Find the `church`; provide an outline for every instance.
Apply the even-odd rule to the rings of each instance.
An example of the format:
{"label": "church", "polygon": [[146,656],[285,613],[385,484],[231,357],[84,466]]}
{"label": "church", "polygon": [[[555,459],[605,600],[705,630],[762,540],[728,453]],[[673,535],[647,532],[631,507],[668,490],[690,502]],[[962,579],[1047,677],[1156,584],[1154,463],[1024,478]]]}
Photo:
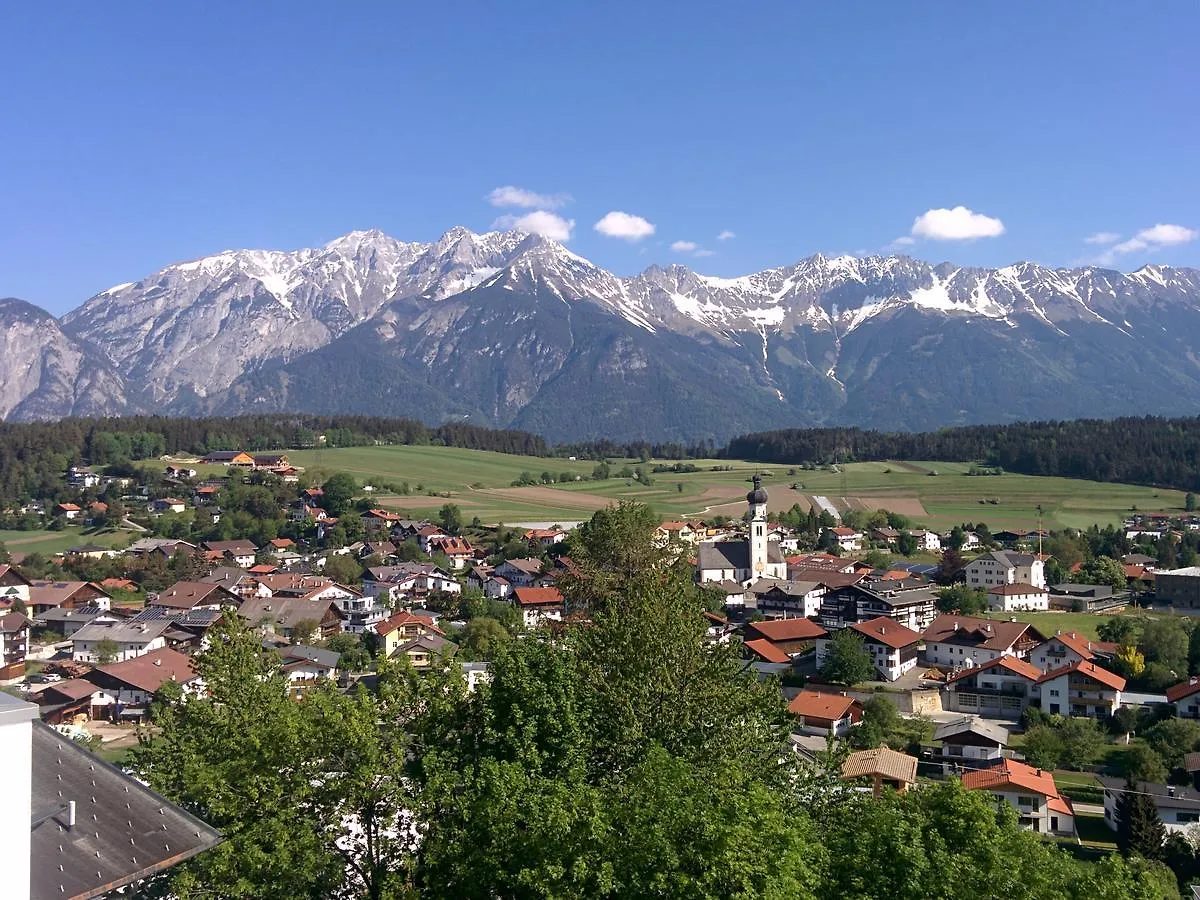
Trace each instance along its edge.
{"label": "church", "polygon": [[702,583],[728,581],[745,583],[764,578],[787,579],[787,567],[778,541],[768,539],[767,509],[768,497],[759,476],[753,477],[753,488],[746,497],[751,515],[748,540],[705,542],[699,545],[697,580]]}

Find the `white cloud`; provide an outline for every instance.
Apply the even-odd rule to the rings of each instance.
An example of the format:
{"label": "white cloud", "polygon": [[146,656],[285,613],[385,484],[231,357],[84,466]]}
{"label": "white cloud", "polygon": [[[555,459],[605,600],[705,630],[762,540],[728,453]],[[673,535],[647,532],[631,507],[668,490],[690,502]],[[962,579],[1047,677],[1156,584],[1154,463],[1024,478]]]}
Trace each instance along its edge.
{"label": "white cloud", "polygon": [[[1190,242],[1200,237],[1200,231],[1175,224],[1160,224],[1139,231],[1129,239],[1107,248],[1094,262],[1101,265],[1112,265],[1118,256],[1148,250],[1156,250],[1161,248]],[[1089,237],[1088,242],[1093,242]]]}
{"label": "white cloud", "polygon": [[706,257],[710,257],[715,255],[715,251],[708,249],[700,248],[695,251],[693,255],[698,258]]}
{"label": "white cloud", "polygon": [[697,250],[698,246],[695,242],[683,240],[677,240],[670,245],[670,249],[675,252],[684,253],[690,253]]}
{"label": "white cloud", "polygon": [[522,188],[510,185],[496,188],[486,198],[491,205],[498,207],[509,207],[555,209],[562,207],[571,201],[571,196],[565,193],[551,194],[541,194]]}
{"label": "white cloud", "polygon": [[655,233],[655,226],[644,218],[620,211],[611,211],[594,224],[595,230],[606,236],[635,242]]}
{"label": "white cloud", "polygon": [[542,209],[518,217],[509,215],[500,217],[493,222],[491,227],[515,230],[538,235],[560,242],[570,241],[572,230],[575,225],[575,220],[568,220],[554,213]]}
{"label": "white cloud", "polygon": [[897,247],[910,246],[916,243],[916,238],[909,236],[900,236],[891,242],[890,247]]}
{"label": "white cloud", "polygon": [[1084,239],[1084,243],[1101,245],[1114,243],[1120,239],[1121,235],[1119,233],[1102,231],[1092,234]]}
{"label": "white cloud", "polygon": [[730,230],[723,230],[718,234],[716,239],[719,241],[724,241],[732,239],[736,236],[734,232]]}
{"label": "white cloud", "polygon": [[940,208],[930,209],[915,219],[910,232],[913,237],[944,241],[957,240],[971,240],[987,237],[995,237],[1003,234],[1005,229],[1001,220],[975,212],[963,206],[957,206],[951,209]]}

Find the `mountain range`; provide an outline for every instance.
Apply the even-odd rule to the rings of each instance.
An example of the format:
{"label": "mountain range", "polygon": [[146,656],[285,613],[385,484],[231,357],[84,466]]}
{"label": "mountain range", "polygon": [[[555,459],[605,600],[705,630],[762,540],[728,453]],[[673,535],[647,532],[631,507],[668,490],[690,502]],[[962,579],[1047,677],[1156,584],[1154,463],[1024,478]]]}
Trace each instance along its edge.
{"label": "mountain range", "polygon": [[454,419],[535,431],[554,441],[590,438],[721,441],[743,431],[838,424],[907,430],[962,424],[1151,413],[1195,414],[1200,404],[1200,270],[1149,265],[1127,274],[1099,267],[1051,268],[1028,262],[995,269],[935,265],[905,256],[813,257],[739,278],[714,278],[675,264],[620,278],[547,238],[510,231],[477,234],[459,226],[432,243],[401,242],[377,231],[352,232],[320,248],[295,251],[231,251],[167,267],[143,279],[103,290],[60,319],[22,300],[0,300],[0,417],[16,420],[141,412],[228,414],[274,410],[411,416],[435,423]]}

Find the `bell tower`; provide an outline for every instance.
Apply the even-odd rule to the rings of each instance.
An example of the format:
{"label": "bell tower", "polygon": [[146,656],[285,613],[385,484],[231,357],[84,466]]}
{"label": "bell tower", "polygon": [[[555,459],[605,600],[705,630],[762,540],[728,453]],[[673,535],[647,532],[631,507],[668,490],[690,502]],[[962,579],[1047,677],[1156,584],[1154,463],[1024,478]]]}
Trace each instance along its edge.
{"label": "bell tower", "polygon": [[768,561],[767,512],[768,496],[761,483],[761,477],[756,474],[753,479],[753,489],[746,497],[751,515],[749,541],[749,550],[751,578],[759,578],[765,574]]}

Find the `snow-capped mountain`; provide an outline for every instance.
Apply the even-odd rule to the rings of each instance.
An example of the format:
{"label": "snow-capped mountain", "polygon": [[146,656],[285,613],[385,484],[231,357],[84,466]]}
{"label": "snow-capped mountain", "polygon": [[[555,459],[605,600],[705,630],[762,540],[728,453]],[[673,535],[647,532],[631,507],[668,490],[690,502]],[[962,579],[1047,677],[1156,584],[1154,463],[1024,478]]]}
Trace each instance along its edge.
{"label": "snow-capped mountain", "polygon": [[[321,247],[288,252],[239,250],[169,266],[139,281],[108,288],[56,323],[48,315],[31,331],[27,315],[0,318],[0,339],[25,348],[0,362],[4,415],[23,418],[151,407],[180,413],[271,408],[368,411],[530,426],[559,438],[590,435],[720,437],[742,427],[843,421],[903,428],[976,421],[1136,412],[1195,412],[1200,381],[1200,270],[1148,265],[1128,275],[1100,268],[1054,269],[1027,262],[992,270],[936,265],[907,257],[814,257],[737,278],[708,277],[678,264],[620,278],[546,238],[514,232],[477,234],[455,227],[433,243],[400,242],[378,231],[352,232]],[[59,387],[51,391],[29,376],[36,356],[29,345],[57,349]]]}

